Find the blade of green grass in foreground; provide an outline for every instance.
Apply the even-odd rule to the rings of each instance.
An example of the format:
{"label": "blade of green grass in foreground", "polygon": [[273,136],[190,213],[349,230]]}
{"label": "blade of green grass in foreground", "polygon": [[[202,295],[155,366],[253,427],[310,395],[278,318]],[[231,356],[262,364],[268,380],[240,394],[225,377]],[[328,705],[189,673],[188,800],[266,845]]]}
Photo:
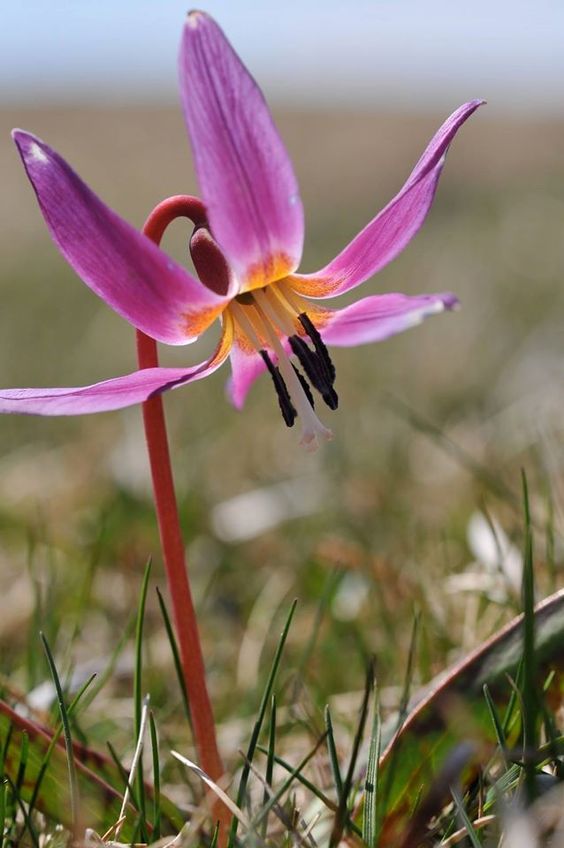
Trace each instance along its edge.
{"label": "blade of green grass in foreground", "polygon": [[[142,681],[143,651],[143,635],[146,601],[151,570],[151,558],[146,565],[143,578],[137,616],[135,642],[135,663],[133,687],[134,691],[135,735],[136,741],[140,739],[142,727],[143,704]],[[143,841],[147,841],[145,784],[143,777],[142,747],[139,756],[140,760],[136,778],[137,788],[136,796],[139,804],[141,834]]]}
{"label": "blade of green grass in foreground", "polygon": [[[43,779],[48,767],[54,748],[58,741],[63,730],[63,725],[61,721],[54,732],[48,748],[39,771],[28,806],[29,815],[31,816],[33,810],[40,790]],[[67,708],[67,712],[69,719],[71,718],[81,700],[82,697],[94,680],[96,675],[94,673],[83,685],[73,699]],[[74,753],[74,745],[73,747],[73,755]]]}
{"label": "blade of green grass in foreground", "polygon": [[78,836],[79,828],[79,790],[70,727],[69,718],[62,690],[54,659],[47,640],[44,634],[40,631],[40,637],[42,641],[55,687],[59,706],[66,751],[69,783],[71,812],[71,829],[74,834]]}
{"label": "blade of green grass in foreground", "polygon": [[[132,785],[136,778],[138,769],[140,768],[146,727],[149,711],[149,696],[146,696],[143,703],[139,732],[134,753],[132,760],[128,777],[127,786],[123,799],[118,820],[115,827],[115,833],[114,838],[117,842],[124,821],[127,813],[128,804]],[[139,824],[144,826],[144,811],[141,811],[139,819]]]}
{"label": "blade of green grass in foreground", "polygon": [[378,832],[378,770],[381,748],[381,721],[378,697],[375,698],[374,712],[365,783],[365,790],[363,820],[363,840],[369,848],[375,848],[377,844]]}
{"label": "blade of green grass in foreground", "polygon": [[10,779],[8,776],[6,780],[11,789],[12,795],[15,803],[20,811],[25,824],[25,829],[29,831],[34,848],[40,848],[39,838],[33,823],[20,794],[17,788]]}
{"label": "blade of green grass in foreground", "polygon": [[[252,820],[250,830],[255,830],[263,819],[268,815],[269,811],[275,808],[287,792],[294,781],[317,752],[325,739],[325,732],[314,745],[314,746],[303,758],[297,766],[291,770],[287,778],[276,791],[271,794],[268,801],[258,812]],[[250,771],[252,764],[247,761]]]}
{"label": "blade of green grass in foreground", "polygon": [[326,705],[324,714],[327,737],[327,745],[330,763],[337,796],[337,804],[340,804],[343,791],[343,785],[338,758],[331,715],[329,705]]}
{"label": "blade of green grass in foreground", "polygon": [[180,687],[184,709],[191,728],[192,730],[192,723],[187,689],[181,662],[180,655],[176,639],[168,611],[163,597],[158,587],[156,587],[157,596],[172,654],[177,677]]}
{"label": "blade of green grass in foreground", "polygon": [[372,663],[368,668],[363,698],[360,710],[357,728],[353,742],[351,755],[341,794],[329,843],[330,848],[340,843],[349,813],[348,807],[349,795],[353,785],[354,774],[361,743],[363,738],[368,711],[369,701],[374,689],[374,671]]}
{"label": "blade of green grass in foreground", "polygon": [[[253,761],[255,752],[269,702],[272,694],[284,648],[288,635],[297,604],[297,600],[293,600],[289,613],[279,640],[273,661],[260,704],[258,715],[253,728],[239,784],[236,802],[237,808],[242,809],[246,799],[247,787],[250,771],[249,763]],[[230,831],[228,844],[229,848],[233,848],[235,842],[238,826],[238,819],[234,817]]]}
{"label": "blade of green grass in foreground", "polygon": [[451,792],[454,803],[456,808],[457,814],[460,819],[462,826],[465,828],[468,839],[472,848],[482,848],[482,843],[474,827],[467,814],[462,798],[457,790],[452,789]]}
{"label": "blade of green grass in foreground", "polygon": [[[339,806],[327,796],[319,787],[298,771],[289,763],[283,758],[275,754],[275,762],[291,775],[306,789],[322,802],[327,809],[336,814]],[[358,836],[362,836],[362,829],[358,827],[349,815],[346,822],[346,826],[354,833]],[[268,756],[268,749],[258,744],[257,750]]]}
{"label": "blade of green grass in foreground", "polygon": [[522,471],[522,477],[525,523],[525,532],[522,587],[523,617],[523,673],[522,677],[523,731],[524,766],[526,795],[529,804],[533,802],[536,794],[536,768],[533,758],[537,745],[537,721],[539,706],[536,690],[537,676],[537,666],[535,654],[534,576],[533,567],[533,543],[529,499],[526,475]]}
{"label": "blade of green grass in foreground", "polygon": [[153,830],[152,837],[155,841],[159,839],[161,834],[161,829],[160,780],[160,770],[157,729],[152,711],[149,711],[149,722],[152,752],[153,768],[153,784],[154,788],[153,805]]}
{"label": "blade of green grass in foreground", "polygon": [[5,835],[6,825],[7,796],[8,788],[8,781],[2,777],[0,787],[0,848],[3,848]]}
{"label": "blade of green grass in foreground", "polygon": [[488,684],[486,682],[483,687],[483,692],[494,730],[497,742],[504,759],[507,763],[507,749],[505,733],[496,707],[490,692]]}
{"label": "blade of green grass in foreground", "polygon": [[[267,763],[265,779],[265,786],[263,794],[263,806],[267,804],[269,796],[269,789],[271,789],[275,762],[276,736],[276,697],[273,693],[271,700],[271,712],[269,736],[269,742],[267,758]],[[262,833],[263,840],[266,836],[268,825],[268,815],[263,820]]]}

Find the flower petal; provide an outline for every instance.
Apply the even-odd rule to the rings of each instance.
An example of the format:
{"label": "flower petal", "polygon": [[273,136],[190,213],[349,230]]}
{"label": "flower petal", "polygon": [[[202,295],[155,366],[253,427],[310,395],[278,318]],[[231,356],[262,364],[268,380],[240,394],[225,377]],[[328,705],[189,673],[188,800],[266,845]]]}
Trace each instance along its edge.
{"label": "flower petal", "polygon": [[484,101],[474,100],[459,107],[444,123],[431,141],[400,192],[356,237],[335,259],[318,272],[306,275],[295,274],[288,281],[299,292],[311,297],[323,298],[343,293],[364,282],[396,257],[405,247],[421,227],[431,206],[444,163],[447,150],[457,131],[467,119]]}
{"label": "flower petal", "polygon": [[257,378],[267,370],[262,358],[255,350],[236,341],[233,346],[230,353],[230,360],[232,372],[228,380],[226,388],[229,399],[236,409],[241,410],[244,405],[248,392]]}
{"label": "flower petal", "polygon": [[159,341],[175,345],[188,343],[200,335],[221,312],[227,299],[211,291],[171,259],[150,240],[105,205],[57,153],[35,136],[16,129],[13,136],[38,199],[40,207],[55,243],[64,257],[86,284],[119,314],[136,327]]}
{"label": "flower petal", "polygon": [[180,88],[185,117],[192,143],[196,169],[212,232],[238,274],[242,290],[260,287],[293,271],[299,263],[302,251],[304,224],[298,186],[291,163],[261,92],[218,26],[209,16],[199,11],[188,14],[180,52]]}
{"label": "flower petal", "polygon": [[316,307],[312,311],[312,318],[319,329],[325,343],[332,346],[349,347],[380,341],[419,324],[428,316],[456,308],[458,304],[457,298],[451,293],[411,296],[395,293],[382,295],[370,296],[340,310],[329,310]]}
{"label": "flower petal", "polygon": [[32,388],[0,389],[0,413],[32,414],[49,416],[66,415],[77,415],[115,410],[141,403],[156,395],[208,376],[218,368],[228,356],[233,340],[233,326],[231,321],[225,321],[222,336],[214,353],[208,360],[190,368],[174,368],[160,367],[144,369],[122,376],[84,387],[64,388]]}

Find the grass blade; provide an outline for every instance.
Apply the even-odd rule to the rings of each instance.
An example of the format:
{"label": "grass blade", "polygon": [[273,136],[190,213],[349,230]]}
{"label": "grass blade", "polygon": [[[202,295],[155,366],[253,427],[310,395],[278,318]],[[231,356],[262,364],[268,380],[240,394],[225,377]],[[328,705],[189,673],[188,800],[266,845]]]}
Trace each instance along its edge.
{"label": "grass blade", "polygon": [[137,740],[141,727],[141,720],[143,708],[142,681],[142,645],[145,609],[149,581],[152,564],[150,558],[146,565],[143,578],[136,622],[135,637],[135,658],[134,681],[133,685],[134,691],[135,727],[135,735]]}
{"label": "grass blade", "polygon": [[456,808],[457,814],[460,819],[472,848],[483,848],[481,841],[473,825],[468,816],[462,799],[457,791],[451,788],[452,797]]}
{"label": "grass blade", "polygon": [[2,782],[0,786],[0,848],[3,848],[6,825],[7,798],[8,784],[7,779],[2,779]]}
{"label": "grass blade", "polygon": [[[263,794],[263,806],[267,804],[269,797],[269,793],[268,789],[272,787],[273,776],[275,761],[276,733],[276,697],[273,693],[271,701],[271,712],[269,741],[265,779],[265,786]],[[263,839],[266,837],[268,822],[268,815],[264,817],[262,833]]]}
{"label": "grass blade", "polygon": [[358,724],[353,743],[349,765],[343,786],[335,820],[329,843],[330,848],[339,844],[345,827],[348,814],[348,799],[353,783],[355,769],[365,727],[370,697],[374,689],[374,673],[373,664],[370,664],[367,673],[364,693],[360,711]]}
{"label": "grass blade", "polygon": [[[40,768],[28,806],[30,816],[37,801],[38,795],[54,749],[63,731],[63,725],[61,721],[54,731]],[[77,693],[67,708],[67,714],[70,719],[75,711],[83,696],[89,688],[96,677],[94,672]]]}
{"label": "grass blade", "polygon": [[334,735],[332,719],[329,706],[326,704],[324,716],[327,735],[327,745],[332,773],[335,784],[338,804],[341,802],[343,791],[343,785],[338,758]]}
{"label": "grass blade", "polygon": [[188,695],[178,647],[176,639],[168,611],[163,597],[158,587],[156,589],[159,604],[171,650],[172,652],[174,665],[182,696],[183,704],[188,721],[192,730],[192,723]]}
{"label": "grass blade", "polygon": [[152,837],[155,841],[160,838],[161,822],[160,787],[160,769],[157,730],[152,710],[149,713],[149,722],[152,752],[153,766],[153,784],[154,788],[153,811],[153,828]]}
{"label": "grass blade", "polygon": [[379,827],[378,816],[378,769],[381,750],[381,718],[378,698],[375,699],[373,721],[370,742],[365,787],[363,829],[363,840],[369,848],[376,848]]}
{"label": "grass blade", "polygon": [[[149,696],[144,699],[142,710],[139,732],[135,750],[130,769],[126,791],[125,791],[118,819],[118,823],[115,828],[115,834],[114,838],[116,842],[126,817],[126,812],[131,792],[130,788],[133,784],[138,773],[138,769],[140,769],[145,731],[149,709]],[[144,788],[143,775],[139,771],[139,775],[143,784],[143,798],[144,796]],[[140,811],[143,816],[145,811]]]}
{"label": "grass blade", "polygon": [[[134,692],[135,736],[139,748],[139,741],[142,737],[142,725],[144,710],[144,702],[142,690],[143,640],[144,619],[147,595],[152,563],[150,557],[146,565],[143,578],[136,622],[135,645],[135,662],[133,688]],[[139,807],[139,811],[141,815],[141,833],[145,841],[147,836],[145,827],[146,821],[146,809],[145,786],[143,778],[142,745],[139,752],[140,761],[137,773],[137,784]]]}
{"label": "grass blade", "polygon": [[24,730],[21,735],[20,759],[15,784],[16,791],[19,794],[23,783],[27,764],[29,748],[29,734]]}
{"label": "grass blade", "polygon": [[23,817],[26,829],[29,831],[34,848],[40,848],[39,838],[30,816],[22,799],[16,787],[9,777],[5,777],[11,789],[13,798],[15,802],[19,807]]}
{"label": "grass blade", "polygon": [[529,804],[533,801],[536,795],[536,768],[533,755],[536,749],[536,733],[539,704],[536,689],[537,665],[535,649],[534,577],[533,562],[533,542],[529,499],[526,475],[523,470],[522,475],[525,527],[522,592],[523,612],[523,672],[522,681],[523,721],[523,741],[525,769],[525,785]]}
{"label": "grass blade", "polygon": [[[327,809],[334,813],[338,811],[338,805],[331,799],[317,786],[306,777],[300,773],[296,771],[294,767],[283,758],[275,754],[275,762],[289,773],[293,774],[294,778],[306,789],[322,802]],[[362,836],[362,831],[350,817],[347,820],[346,825],[350,830],[358,836]],[[268,749],[258,744],[257,749],[263,753],[268,755]]]}
{"label": "grass blade", "polygon": [[[241,809],[246,799],[247,785],[250,772],[249,765],[253,760],[263,722],[272,693],[283,652],[297,604],[297,599],[292,602],[288,616],[281,634],[261,701],[257,718],[254,725],[242,772],[237,795],[236,806]],[[238,825],[238,818],[234,817],[230,831],[228,844],[229,848],[233,848],[235,842]]]}
{"label": "grass blade", "polygon": [[485,698],[497,741],[504,759],[507,763],[507,752],[506,739],[502,723],[490,692],[490,688],[486,682],[483,686],[483,693]]}
{"label": "grass blade", "polygon": [[[252,828],[255,829],[272,808],[275,807],[283,796],[288,790],[293,782],[317,752],[324,741],[326,734],[324,732],[315,745],[303,758],[296,767],[291,770],[287,778],[276,791],[271,794],[267,803],[258,812],[253,819],[251,823]],[[252,764],[247,762],[250,772]]]}
{"label": "grass blade", "polygon": [[65,703],[60,681],[52,653],[44,633],[40,631],[40,637],[42,641],[50,670],[56,690],[66,750],[69,782],[71,813],[72,829],[74,833],[78,833],[79,823],[79,806],[78,783],[72,744],[72,740],[68,712]]}

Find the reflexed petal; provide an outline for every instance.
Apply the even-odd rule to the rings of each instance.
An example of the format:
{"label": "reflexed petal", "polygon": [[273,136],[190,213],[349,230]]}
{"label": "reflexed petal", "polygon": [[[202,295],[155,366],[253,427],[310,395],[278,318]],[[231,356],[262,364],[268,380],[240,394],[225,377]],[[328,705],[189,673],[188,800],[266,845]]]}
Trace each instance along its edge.
{"label": "reflexed petal", "polygon": [[203,12],[191,12],[186,22],[180,53],[180,87],[185,116],[192,143],[196,169],[202,193],[208,212],[212,232],[238,274],[243,290],[264,285],[293,271],[301,258],[303,239],[303,212],[297,183],[292,166],[261,92],[215,22]]}
{"label": "reflexed petal", "polygon": [[329,345],[347,347],[380,341],[419,324],[428,316],[456,308],[458,304],[457,298],[451,293],[411,296],[393,293],[382,295],[370,296],[340,310],[328,310],[314,307],[311,314],[312,319],[320,331],[324,341]]}
{"label": "reflexed petal", "polygon": [[443,166],[447,150],[457,131],[467,119],[484,101],[474,100],[462,106],[447,119],[433,138],[405,184],[399,193],[356,237],[335,259],[318,272],[306,275],[295,274],[289,279],[289,283],[297,291],[311,297],[327,297],[343,293],[362,283],[395,258],[405,247],[421,227],[431,206]]}
{"label": "reflexed petal", "polygon": [[160,341],[176,345],[191,342],[206,329],[221,312],[227,300],[208,289],[176,263],[146,237],[105,205],[57,153],[33,135],[16,129],[13,135],[53,239],[64,257],[86,284],[118,313],[137,328]]}
{"label": "reflexed petal", "polygon": [[0,389],[0,413],[34,414],[39,415],[78,415],[119,409],[143,402],[153,396],[203,378],[215,371],[225,360],[229,352],[233,338],[232,323],[228,320],[216,350],[209,360],[189,368],[171,368],[161,367],[145,369],[88,386],[72,388],[38,388]]}

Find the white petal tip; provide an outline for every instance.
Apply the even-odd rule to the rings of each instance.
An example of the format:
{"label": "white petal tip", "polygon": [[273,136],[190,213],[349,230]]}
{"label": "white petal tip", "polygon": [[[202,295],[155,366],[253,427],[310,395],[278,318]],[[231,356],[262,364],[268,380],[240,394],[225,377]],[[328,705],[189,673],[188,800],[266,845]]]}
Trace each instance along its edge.
{"label": "white petal tip", "polygon": [[34,161],[43,164],[48,163],[49,159],[45,153],[38,144],[34,142],[30,145],[29,155]]}
{"label": "white petal tip", "polygon": [[206,16],[202,11],[197,10],[193,10],[188,13],[187,18],[187,24],[191,29],[195,29],[205,20]]}

